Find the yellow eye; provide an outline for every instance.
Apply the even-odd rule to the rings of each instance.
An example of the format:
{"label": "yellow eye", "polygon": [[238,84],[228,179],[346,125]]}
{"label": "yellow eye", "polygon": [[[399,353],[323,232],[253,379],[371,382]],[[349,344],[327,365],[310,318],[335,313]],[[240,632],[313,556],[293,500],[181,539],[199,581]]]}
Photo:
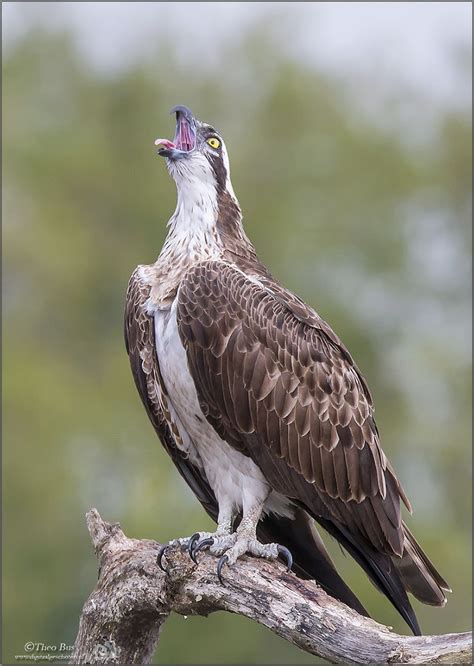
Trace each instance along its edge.
{"label": "yellow eye", "polygon": [[207,138],[207,142],[212,148],[217,149],[220,147],[221,143],[216,137],[212,137],[208,139]]}

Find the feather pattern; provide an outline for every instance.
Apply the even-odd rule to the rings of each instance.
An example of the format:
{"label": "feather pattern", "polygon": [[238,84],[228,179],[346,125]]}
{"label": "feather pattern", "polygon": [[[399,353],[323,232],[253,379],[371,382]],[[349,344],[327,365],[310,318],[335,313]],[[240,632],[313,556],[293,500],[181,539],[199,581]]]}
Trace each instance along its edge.
{"label": "feather pattern", "polygon": [[[131,276],[128,286],[124,319],[124,337],[133,375],[138,392],[150,419],[166,451],[170,456],[181,475],[194,493],[210,517],[217,523],[219,507],[214,493],[202,469],[193,465],[180,446],[179,433],[170,416],[155,348],[153,319],[146,310],[150,295],[150,285],[143,278],[143,267],[138,267]],[[368,615],[366,610],[338,574],[317,532],[311,524],[309,516],[301,509],[296,508],[293,520],[273,514],[266,515],[257,528],[258,537],[264,542],[278,542],[290,549],[294,557],[294,568],[299,577],[316,579],[328,593],[346,603],[363,615]],[[247,401],[244,417],[239,410],[239,424],[243,431],[251,427],[250,406]],[[212,392],[212,379],[215,375],[214,371],[209,372],[209,366],[201,366],[203,370],[203,380]],[[242,515],[236,515],[234,525],[238,525]],[[206,413],[212,422],[211,409]],[[217,424],[217,414],[213,417]],[[243,398],[247,393],[242,391]]]}
{"label": "feather pattern", "polygon": [[[185,275],[178,292],[178,318],[181,335],[201,403],[206,411],[215,414],[217,431],[228,441],[240,441],[248,455],[255,458],[254,448],[246,443],[246,434],[255,433],[260,447],[268,447],[276,467],[289,467],[297,473],[292,499],[321,496],[334,517],[339,516],[342,508],[348,527],[360,533],[376,548],[393,555],[401,555],[403,547],[399,503],[405,496],[397,479],[388,467],[380,446],[374,420],[372,399],[366,384],[348,352],[327,324],[308,306],[264,275],[251,280],[235,266],[221,261],[205,261],[194,266]],[[220,370],[208,382],[203,371],[207,362],[210,338],[220,353]],[[392,492],[387,496],[387,478]],[[276,480],[275,490],[284,490]],[[208,314],[212,310],[213,320]]]}
{"label": "feather pattern", "polygon": [[[203,410],[213,411],[216,430],[230,443],[234,442],[258,464],[272,488],[297,503],[340,540],[363,567],[376,585],[387,595],[415,632],[420,633],[417,621],[406,594],[407,589],[425,603],[440,605],[445,603],[447,585],[420,548],[401,519],[400,500],[411,511],[410,502],[380,446],[371,394],[364,379],[344,345],[317,313],[271,278],[258,262],[249,263],[210,260],[201,262],[186,272],[178,292],[178,325]],[[207,319],[199,315],[211,306],[215,315],[213,330],[218,337],[220,329],[236,337],[239,343],[229,347],[223,342],[219,344],[223,366],[232,355],[227,372],[239,373],[228,394],[224,373],[215,375],[211,391],[202,378],[197,360],[208,357],[198,338],[187,335],[187,331],[206,326]],[[245,427],[241,428],[240,403],[245,407]],[[203,291],[201,284],[210,285]]]}
{"label": "feather pattern", "polygon": [[165,449],[172,459],[181,475],[191,488],[208,513],[216,519],[218,511],[217,502],[214,493],[202,472],[190,462],[182,447],[179,433],[170,415],[166,395],[160,373],[155,351],[153,318],[145,311],[150,294],[150,286],[142,278],[143,267],[138,267],[131,276],[128,286],[124,319],[124,337],[133,375],[138,392],[150,419]]}

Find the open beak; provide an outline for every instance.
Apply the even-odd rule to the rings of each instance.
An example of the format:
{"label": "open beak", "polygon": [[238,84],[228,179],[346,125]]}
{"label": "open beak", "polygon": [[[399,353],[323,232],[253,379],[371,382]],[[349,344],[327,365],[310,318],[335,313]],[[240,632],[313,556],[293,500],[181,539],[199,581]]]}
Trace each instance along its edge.
{"label": "open beak", "polygon": [[158,155],[172,159],[180,159],[185,157],[195,149],[196,145],[196,121],[190,109],[184,106],[180,105],[174,107],[170,113],[176,113],[176,132],[173,141],[166,139],[158,139],[154,142],[158,149]]}

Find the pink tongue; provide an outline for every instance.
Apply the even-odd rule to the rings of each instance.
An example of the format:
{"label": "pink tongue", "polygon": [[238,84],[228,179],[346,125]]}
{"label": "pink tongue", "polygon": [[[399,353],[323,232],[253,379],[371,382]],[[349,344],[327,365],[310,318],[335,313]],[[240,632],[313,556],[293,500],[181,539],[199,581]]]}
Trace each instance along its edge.
{"label": "pink tongue", "polygon": [[162,139],[160,138],[155,140],[154,145],[160,148],[161,149],[167,149],[176,148],[175,144],[171,141],[167,139]]}

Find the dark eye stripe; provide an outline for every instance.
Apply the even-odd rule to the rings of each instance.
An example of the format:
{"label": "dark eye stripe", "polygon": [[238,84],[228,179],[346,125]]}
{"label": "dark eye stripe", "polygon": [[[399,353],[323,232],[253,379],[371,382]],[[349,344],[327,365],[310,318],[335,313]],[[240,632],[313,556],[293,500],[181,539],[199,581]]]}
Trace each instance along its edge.
{"label": "dark eye stripe", "polygon": [[216,179],[217,188],[219,192],[225,191],[226,187],[227,172],[221,155],[212,154],[208,153],[207,157],[213,169]]}

